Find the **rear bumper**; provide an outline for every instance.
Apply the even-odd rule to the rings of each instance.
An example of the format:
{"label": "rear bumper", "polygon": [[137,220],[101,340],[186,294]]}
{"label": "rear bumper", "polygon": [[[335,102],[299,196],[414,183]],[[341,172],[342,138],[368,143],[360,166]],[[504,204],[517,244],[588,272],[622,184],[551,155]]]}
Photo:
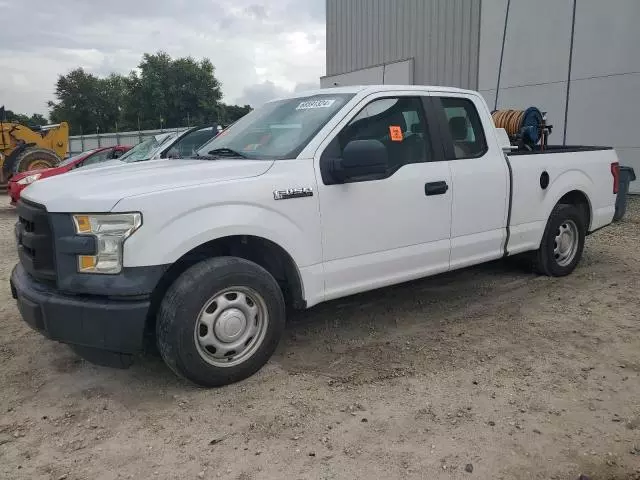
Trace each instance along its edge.
{"label": "rear bumper", "polygon": [[38,282],[28,275],[21,265],[17,265],[12,272],[10,280],[12,295],[16,300],[23,320],[36,331],[51,339],[64,343],[121,353],[136,353],[142,350],[146,319],[150,304],[149,299],[123,300],[115,300],[102,296],[79,296],[65,295],[45,284]]}

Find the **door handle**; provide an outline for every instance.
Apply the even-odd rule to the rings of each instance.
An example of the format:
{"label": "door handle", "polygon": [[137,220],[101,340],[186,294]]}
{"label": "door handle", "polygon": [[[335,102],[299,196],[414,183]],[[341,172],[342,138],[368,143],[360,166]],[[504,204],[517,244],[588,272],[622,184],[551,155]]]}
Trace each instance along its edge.
{"label": "door handle", "polygon": [[449,188],[448,184],[444,181],[439,181],[435,182],[430,182],[425,184],[425,195],[428,196],[441,195],[446,194]]}

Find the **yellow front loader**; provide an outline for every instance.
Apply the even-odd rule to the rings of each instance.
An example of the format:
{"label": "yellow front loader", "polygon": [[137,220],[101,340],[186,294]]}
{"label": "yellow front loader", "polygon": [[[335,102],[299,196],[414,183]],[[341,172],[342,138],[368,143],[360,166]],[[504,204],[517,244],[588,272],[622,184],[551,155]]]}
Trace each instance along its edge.
{"label": "yellow front loader", "polygon": [[34,129],[17,123],[9,122],[0,122],[0,187],[5,186],[8,181],[15,173],[38,169],[54,167],[67,155],[69,148],[69,129],[66,121],[56,125],[45,126]]}

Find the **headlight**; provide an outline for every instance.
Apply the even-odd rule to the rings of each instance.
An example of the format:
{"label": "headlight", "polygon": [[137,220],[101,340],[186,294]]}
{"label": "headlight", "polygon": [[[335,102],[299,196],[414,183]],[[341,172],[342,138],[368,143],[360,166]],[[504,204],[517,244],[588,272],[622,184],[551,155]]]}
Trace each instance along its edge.
{"label": "headlight", "polygon": [[34,182],[40,178],[41,174],[40,173],[36,173],[36,174],[29,175],[23,178],[16,182],[17,184],[22,185],[28,185]]}
{"label": "headlight", "polygon": [[80,235],[93,235],[96,239],[96,253],[92,255],[78,255],[78,271],[82,273],[116,274],[121,272],[123,263],[123,242],[142,225],[142,217],[140,213],[119,213],[117,214],[77,214],[73,216],[76,233]]}

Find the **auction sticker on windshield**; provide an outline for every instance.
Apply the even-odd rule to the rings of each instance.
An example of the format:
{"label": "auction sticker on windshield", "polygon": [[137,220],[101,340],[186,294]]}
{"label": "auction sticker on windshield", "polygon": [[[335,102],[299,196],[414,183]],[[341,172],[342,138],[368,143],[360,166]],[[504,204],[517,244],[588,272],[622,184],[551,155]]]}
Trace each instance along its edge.
{"label": "auction sticker on windshield", "polygon": [[327,99],[323,100],[314,100],[302,102],[296,107],[296,110],[316,109],[319,108],[329,108],[335,103],[335,99]]}

